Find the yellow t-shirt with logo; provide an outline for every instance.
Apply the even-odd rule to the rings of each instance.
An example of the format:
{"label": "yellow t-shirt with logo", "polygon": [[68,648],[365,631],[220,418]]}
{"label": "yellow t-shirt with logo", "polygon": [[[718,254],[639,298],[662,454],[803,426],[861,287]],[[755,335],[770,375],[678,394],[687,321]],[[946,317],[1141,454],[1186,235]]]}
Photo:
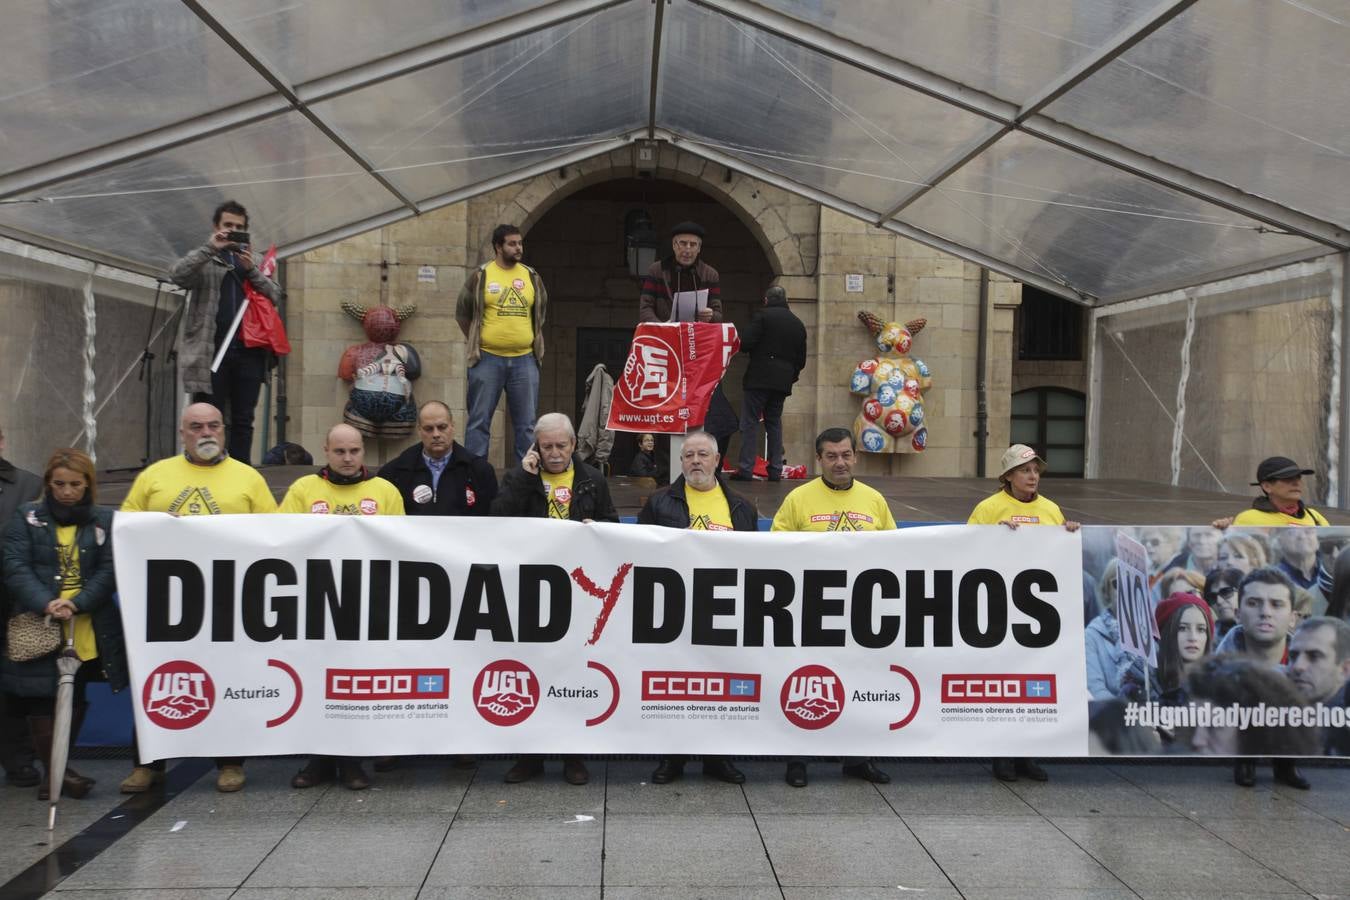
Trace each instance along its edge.
{"label": "yellow t-shirt with logo", "polygon": [[734,530],[727,499],[720,485],[715,485],[710,490],[702,491],[685,484],[685,496],[690,516],[689,528],[693,530],[726,531]]}
{"label": "yellow t-shirt with logo", "polygon": [[569,466],[565,472],[557,474],[550,473],[540,468],[540,475],[547,491],[547,505],[549,518],[567,520],[570,515],[570,505],[572,498],[572,489],[575,470],[575,466]]}
{"label": "yellow t-shirt with logo", "polygon": [[1325,517],[1312,508],[1304,506],[1305,517],[1297,518],[1279,511],[1269,512],[1251,508],[1242,511],[1233,519],[1233,525],[1238,526],[1324,526],[1329,524]]}
{"label": "yellow t-shirt with logo", "polygon": [[[77,525],[56,527],[58,565],[60,569],[61,583],[60,599],[67,600],[74,598],[82,589],[83,585],[77,542]],[[78,613],[71,619],[74,629],[74,648],[80,660],[86,661],[97,657],[97,647],[90,614]]]}
{"label": "yellow t-shirt with logo", "polygon": [[215,465],[197,465],[180,455],[161,460],[144,469],[136,478],[121,507],[121,511],[146,511],[169,512],[180,516],[276,512],[276,503],[263,477],[252,467],[228,457]]}
{"label": "yellow t-shirt with logo", "polygon": [[791,491],[776,514],[771,527],[771,531],[811,531],[818,532],[891,530],[897,527],[885,498],[876,490],[855,480],[847,490],[836,490],[819,477]]}
{"label": "yellow t-shirt with logo", "polygon": [[1019,525],[1062,525],[1066,522],[1058,505],[1038,493],[1031,502],[1023,502],[1003,489],[979,503],[972,512],[967,523],[974,525],[991,525],[1010,520]]}
{"label": "yellow t-shirt with logo", "polygon": [[381,477],[373,477],[359,483],[344,485],[334,484],[315,473],[301,478],[292,484],[277,510],[281,513],[348,515],[405,515],[402,496],[396,486]]}
{"label": "yellow t-shirt with logo", "polygon": [[479,336],[481,349],[498,356],[511,357],[522,356],[533,351],[534,331],[531,311],[535,301],[534,288],[529,271],[525,266],[518,264],[509,269],[503,269],[493,260],[483,270],[484,292],[484,312]]}

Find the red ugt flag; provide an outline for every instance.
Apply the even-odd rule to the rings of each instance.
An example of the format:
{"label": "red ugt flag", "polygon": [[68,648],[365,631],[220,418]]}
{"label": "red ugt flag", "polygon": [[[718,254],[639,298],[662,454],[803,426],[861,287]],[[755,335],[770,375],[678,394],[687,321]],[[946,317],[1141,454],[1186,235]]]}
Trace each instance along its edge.
{"label": "red ugt flag", "polygon": [[740,342],[734,325],[727,323],[686,322],[682,323],[644,323],[637,326],[622,376],[616,380],[606,428],[617,431],[666,433],[681,433],[701,426],[706,416],[712,394],[725,372],[730,359],[739,350]]}

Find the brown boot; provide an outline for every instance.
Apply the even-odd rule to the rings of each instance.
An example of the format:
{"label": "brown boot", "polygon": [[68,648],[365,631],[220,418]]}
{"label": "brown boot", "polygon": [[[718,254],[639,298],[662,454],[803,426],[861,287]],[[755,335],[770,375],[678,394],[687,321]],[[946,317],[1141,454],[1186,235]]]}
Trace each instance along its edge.
{"label": "brown boot", "polygon": [[[53,718],[49,716],[32,716],[28,721],[36,752],[43,764],[45,774],[39,786],[38,797],[40,801],[50,800],[50,765],[53,735]],[[88,795],[94,783],[92,779],[85,778],[67,768],[62,784],[61,794],[74,799],[81,799]]]}

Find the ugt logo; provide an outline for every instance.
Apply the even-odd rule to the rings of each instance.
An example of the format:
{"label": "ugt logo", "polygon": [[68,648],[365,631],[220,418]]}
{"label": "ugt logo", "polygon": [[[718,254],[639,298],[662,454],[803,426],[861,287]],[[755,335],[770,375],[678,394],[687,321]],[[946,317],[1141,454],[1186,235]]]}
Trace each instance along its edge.
{"label": "ugt logo", "polygon": [[823,666],[811,664],[800,667],[785,680],[780,693],[780,704],[785,716],[792,724],[807,730],[818,730],[826,727],[838,719],[844,707],[844,691],[841,681],[833,671]]}
{"label": "ugt logo", "polygon": [[539,695],[538,679],[525,663],[510,659],[495,661],[484,667],[477,676],[474,685],[475,709],[490,723],[501,726],[512,726],[521,723],[531,715],[537,706]]}
{"label": "ugt logo", "polygon": [[145,714],[155,724],[167,729],[181,730],[193,727],[205,719],[214,706],[215,690],[213,682],[204,669],[191,661],[175,660],[161,665],[153,671],[144,684],[142,698]]}
{"label": "ugt logo", "polygon": [[675,345],[663,337],[651,334],[640,334],[633,339],[621,382],[624,399],[633,406],[639,408],[654,408],[662,405],[674,396],[683,376],[680,358]]}

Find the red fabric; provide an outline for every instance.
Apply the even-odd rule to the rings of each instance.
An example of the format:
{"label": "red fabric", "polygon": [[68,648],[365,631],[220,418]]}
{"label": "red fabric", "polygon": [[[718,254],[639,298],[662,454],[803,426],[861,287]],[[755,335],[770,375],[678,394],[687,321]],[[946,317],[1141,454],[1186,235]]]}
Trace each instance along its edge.
{"label": "red fabric", "polygon": [[712,394],[725,372],[730,359],[739,349],[740,343],[734,324],[690,322],[686,323],[644,323],[637,326],[623,374],[616,381],[607,425],[609,430],[645,433],[683,433],[701,426],[706,417]]}
{"label": "red fabric", "polygon": [[[246,347],[268,347],[279,357],[290,353],[291,347],[278,311],[271,301],[246,280],[243,287],[248,304],[240,326],[242,339]],[[272,244],[259,266],[259,272],[269,278],[273,277],[276,270],[276,247]]]}

